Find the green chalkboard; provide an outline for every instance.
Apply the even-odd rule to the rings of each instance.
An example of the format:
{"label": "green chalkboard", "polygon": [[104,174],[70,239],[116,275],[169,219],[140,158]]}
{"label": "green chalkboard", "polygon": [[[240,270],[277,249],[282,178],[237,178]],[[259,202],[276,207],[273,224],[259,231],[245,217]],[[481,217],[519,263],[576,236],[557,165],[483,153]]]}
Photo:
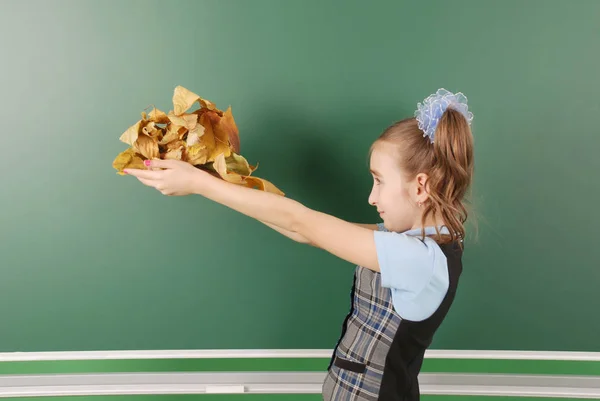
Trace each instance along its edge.
{"label": "green chalkboard", "polygon": [[377,215],[366,202],[371,184],[366,162],[369,144],[391,123],[413,114],[417,102],[440,87],[466,93],[475,116],[476,172],[473,195],[478,234],[472,228],[466,248],[464,275],[455,305],[435,340],[434,348],[477,349],[600,350],[600,322],[595,309],[600,272],[600,247],[596,245],[600,198],[599,116],[600,112],[600,1],[376,1],[149,1],[3,0],[0,16],[0,102],[3,150],[0,199],[0,352],[23,351],[215,348],[333,348],[348,308],[354,267],[318,249],[294,243],[257,222],[199,197],[167,197],[129,177],[117,176],[110,163],[126,146],[117,139],[150,104],[169,111],[174,88],[180,84],[225,109],[230,105],[240,131],[241,153],[252,163],[260,163],[256,175],[272,181],[289,196],[313,208],[351,221],[375,223]]}

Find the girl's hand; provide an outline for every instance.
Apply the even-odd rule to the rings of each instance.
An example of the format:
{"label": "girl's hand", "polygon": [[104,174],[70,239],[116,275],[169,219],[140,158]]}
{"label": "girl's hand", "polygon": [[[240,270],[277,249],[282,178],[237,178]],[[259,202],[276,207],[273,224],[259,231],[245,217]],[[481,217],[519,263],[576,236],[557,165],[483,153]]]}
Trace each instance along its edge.
{"label": "girl's hand", "polygon": [[[175,160],[146,160],[144,163],[150,170],[134,169],[125,169],[124,172],[135,177],[144,184],[155,188],[163,194],[170,196],[181,196],[196,193],[197,186],[203,186],[202,181],[213,178],[210,174],[199,169],[186,162]],[[152,171],[156,168],[161,169]]]}

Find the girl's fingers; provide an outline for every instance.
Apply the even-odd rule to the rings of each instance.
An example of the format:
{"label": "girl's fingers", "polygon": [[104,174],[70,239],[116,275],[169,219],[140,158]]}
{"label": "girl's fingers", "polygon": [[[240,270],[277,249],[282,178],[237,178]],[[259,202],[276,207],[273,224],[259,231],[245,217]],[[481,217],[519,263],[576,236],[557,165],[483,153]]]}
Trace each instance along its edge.
{"label": "girl's fingers", "polygon": [[155,187],[157,183],[156,181],[139,177],[138,176],[138,180],[143,183],[143,184],[151,187]]}
{"label": "girl's fingers", "polygon": [[158,179],[162,175],[163,171],[156,171],[137,169],[125,169],[124,171],[126,174],[134,176],[138,178],[143,178],[149,180],[153,180]]}

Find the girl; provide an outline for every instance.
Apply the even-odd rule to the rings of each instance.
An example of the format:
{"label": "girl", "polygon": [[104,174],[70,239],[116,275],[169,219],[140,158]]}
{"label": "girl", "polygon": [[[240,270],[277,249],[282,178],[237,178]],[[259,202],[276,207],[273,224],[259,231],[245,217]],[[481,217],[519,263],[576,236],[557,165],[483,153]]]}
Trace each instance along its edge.
{"label": "girl", "polygon": [[319,247],[357,266],[352,290],[353,298],[351,309],[343,324],[341,336],[334,350],[323,387],[323,400],[329,401],[419,400],[418,376],[425,352],[453,302],[462,268],[461,261],[467,214],[463,201],[473,176],[473,141],[470,126],[473,116],[468,110],[466,96],[441,89],[418,104],[414,118],[405,119],[387,128],[373,144],[370,151],[370,169],[374,182],[368,202],[379,211],[383,223],[368,225],[354,224],[308,208],[289,198],[228,183],[182,161],[154,160],[144,162],[153,171],[126,169],[127,173],[167,195],[198,194],[256,219],[296,241]]}

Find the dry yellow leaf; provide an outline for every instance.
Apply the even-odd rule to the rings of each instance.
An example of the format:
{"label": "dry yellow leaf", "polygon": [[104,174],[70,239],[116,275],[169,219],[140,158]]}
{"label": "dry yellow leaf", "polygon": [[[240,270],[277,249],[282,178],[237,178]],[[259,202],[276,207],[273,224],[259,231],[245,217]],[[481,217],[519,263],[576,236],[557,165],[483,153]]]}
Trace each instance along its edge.
{"label": "dry yellow leaf", "polygon": [[187,146],[186,145],[185,141],[181,140],[174,140],[165,145],[164,148],[167,150],[171,150],[179,148],[184,148]]}
{"label": "dry yellow leaf", "polygon": [[191,107],[199,98],[199,96],[183,87],[177,86],[174,91],[173,99],[174,111],[173,109],[175,115],[181,115]]}
{"label": "dry yellow leaf", "polygon": [[141,155],[137,154],[132,148],[128,148],[128,149],[122,152],[117,156],[113,162],[113,167],[117,170],[117,174],[124,175],[123,169],[128,168],[141,169],[145,168]]}
{"label": "dry yellow leaf", "polygon": [[165,153],[163,157],[160,158],[167,160],[169,159],[176,160],[182,160],[184,147],[180,146],[181,147],[171,149],[166,152]]}
{"label": "dry yellow leaf", "polygon": [[232,153],[228,143],[227,138],[216,136],[213,122],[217,123],[219,117],[215,112],[209,111],[200,115],[200,123],[204,128],[204,134],[199,140],[205,145],[209,152],[208,158],[208,162],[213,162],[217,156],[223,153],[226,158]]}
{"label": "dry yellow leaf", "polygon": [[147,159],[153,159],[159,157],[159,147],[157,142],[147,135],[140,134],[132,147],[135,151],[139,153]]}
{"label": "dry yellow leaf", "polygon": [[184,127],[178,126],[173,124],[169,124],[167,128],[165,134],[158,144],[165,145],[173,141],[182,139],[187,131]]}
{"label": "dry yellow leaf", "polygon": [[200,106],[208,109],[209,110],[215,110],[215,106],[211,102],[201,98],[196,94],[181,86],[177,86],[174,91],[173,99],[174,111],[175,115],[180,115],[187,111],[195,102],[199,102]]}
{"label": "dry yellow leaf", "polygon": [[[260,178],[247,175],[242,175],[228,169],[228,164],[226,158],[222,155],[218,155],[213,165],[214,168],[221,177],[226,181],[236,184],[273,193],[283,196],[285,194],[269,181]],[[237,168],[244,163],[240,163],[242,156],[237,155],[235,164]]]}
{"label": "dry yellow leaf", "polygon": [[159,140],[161,139],[163,135],[163,130],[158,127],[157,127],[155,122],[150,122],[144,126],[141,130],[142,133],[152,138],[155,138]]}
{"label": "dry yellow leaf", "polygon": [[232,148],[232,152],[239,153],[240,151],[240,143],[238,129],[233,117],[230,106],[228,108],[221,118],[219,120],[216,130],[221,133],[217,135],[227,138]]}
{"label": "dry yellow leaf", "polygon": [[225,158],[223,154],[217,155],[213,164],[214,168],[217,172],[224,180],[232,183],[237,184],[246,185],[243,178],[239,173],[231,172],[227,171],[227,166]]}
{"label": "dry yellow leaf", "polygon": [[209,150],[201,143],[197,143],[197,144],[187,147],[184,160],[193,165],[202,165],[207,163]]}
{"label": "dry yellow leaf", "polygon": [[189,141],[193,144],[197,141],[199,141],[199,138],[204,135],[205,129],[201,124],[197,124],[193,129],[188,132],[188,137]]}
{"label": "dry yellow leaf", "polygon": [[184,127],[188,130],[193,130],[197,125],[198,115],[194,114],[186,114],[179,116],[172,114],[168,114],[168,118],[173,124]]}
{"label": "dry yellow leaf", "polygon": [[205,129],[202,125],[198,125],[193,131],[188,132],[186,143],[187,146],[192,146],[196,144],[200,143],[200,137],[205,134],[204,133]]}
{"label": "dry yellow leaf", "polygon": [[242,156],[233,152],[229,157],[225,158],[226,166],[226,171],[234,172],[238,174],[247,176],[251,174],[254,170],[254,167],[250,166],[246,159]]}
{"label": "dry yellow leaf", "polygon": [[140,134],[144,134],[155,138],[159,138],[163,136],[162,129],[156,127],[156,123],[151,121],[142,119],[137,122],[126,130],[120,137],[119,140],[123,142],[133,147],[134,147],[137,140]]}
{"label": "dry yellow leaf", "polygon": [[155,108],[154,108],[152,112],[150,112],[149,117],[149,121],[160,124],[167,124],[169,121],[167,114],[162,111]]}
{"label": "dry yellow leaf", "polygon": [[278,195],[284,196],[285,194],[272,183],[264,179],[250,176],[245,178],[247,186],[251,188],[258,189],[262,191],[274,193]]}
{"label": "dry yellow leaf", "polygon": [[142,120],[140,120],[135,124],[130,127],[120,136],[119,140],[131,146],[134,144],[138,137]]}

